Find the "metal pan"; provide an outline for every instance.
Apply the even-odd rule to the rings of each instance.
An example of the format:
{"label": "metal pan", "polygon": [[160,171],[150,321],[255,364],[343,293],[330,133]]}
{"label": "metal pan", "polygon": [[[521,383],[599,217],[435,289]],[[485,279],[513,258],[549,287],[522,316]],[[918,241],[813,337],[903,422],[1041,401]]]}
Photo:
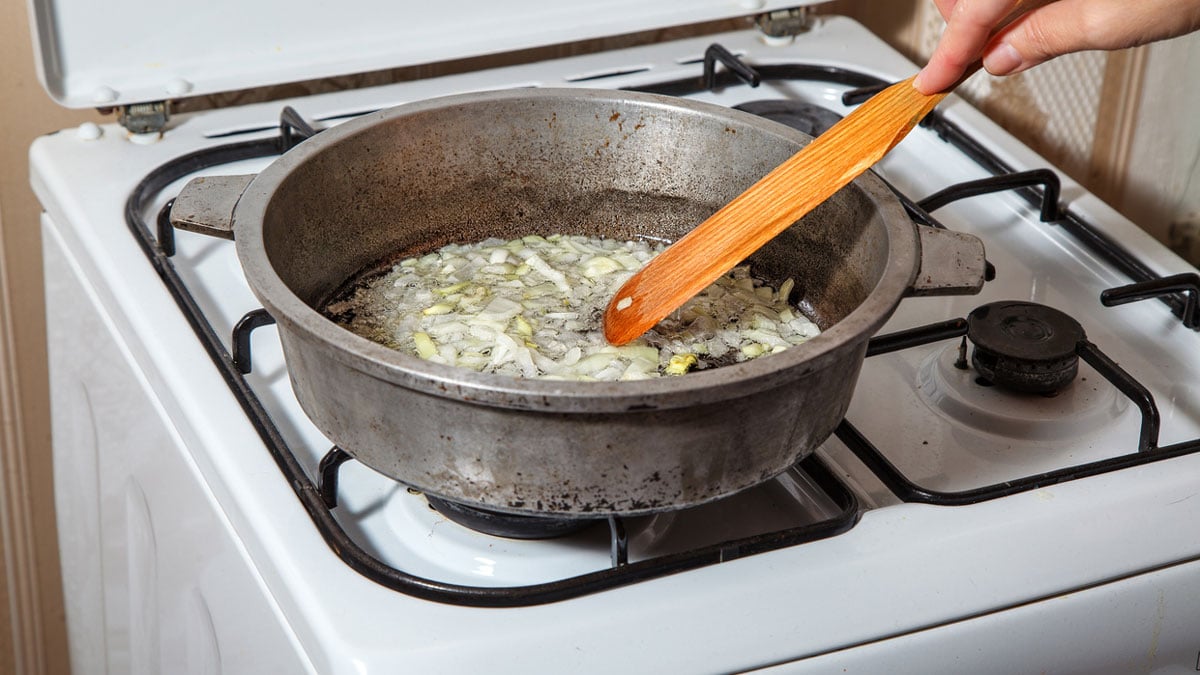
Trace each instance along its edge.
{"label": "metal pan", "polygon": [[830,435],[848,406],[869,339],[906,295],[977,292],[983,281],[983,247],[974,237],[916,226],[881,181],[866,174],[781,235],[751,259],[754,274],[776,284],[793,277],[801,294],[798,305],[824,329],[819,337],[782,353],[677,378],[613,383],[537,381],[477,373],[424,361],[372,343],[327,320],[318,309],[350,278],[401,256],[424,253],[449,243],[555,232],[674,240],[799,148],[809,137],[752,115],[698,102],[624,92],[566,89],[489,92],[437,99],[386,110],[331,128],[297,146],[256,176],[195,179],[177,199],[171,218],[178,226],[236,237],[237,250],[250,286],[276,320],[296,395],[305,411],[325,434],[358,460],[406,484],[450,500],[506,512],[588,517],[661,511],[707,502],[770,479],[813,451]]}

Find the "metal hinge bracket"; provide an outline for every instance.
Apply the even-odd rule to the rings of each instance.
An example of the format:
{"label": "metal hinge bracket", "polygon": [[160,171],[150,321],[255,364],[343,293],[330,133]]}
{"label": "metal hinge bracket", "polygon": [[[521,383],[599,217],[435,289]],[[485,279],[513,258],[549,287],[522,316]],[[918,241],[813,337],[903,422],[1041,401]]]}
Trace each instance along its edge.
{"label": "metal hinge bracket", "polygon": [[756,26],[766,36],[772,38],[784,38],[799,35],[810,30],[812,26],[812,16],[809,7],[804,6],[773,11],[757,15],[755,19]]}
{"label": "metal hinge bracket", "polygon": [[125,129],[134,134],[145,134],[160,133],[165,129],[170,116],[170,106],[168,101],[158,101],[154,102],[141,103],[119,106],[117,120]]}

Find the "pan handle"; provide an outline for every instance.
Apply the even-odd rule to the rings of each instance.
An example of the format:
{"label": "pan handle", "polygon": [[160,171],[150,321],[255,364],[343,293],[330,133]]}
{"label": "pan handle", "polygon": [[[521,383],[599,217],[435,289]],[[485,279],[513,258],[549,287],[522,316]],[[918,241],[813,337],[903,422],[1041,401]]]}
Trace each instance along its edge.
{"label": "pan handle", "polygon": [[234,240],[233,214],[237,203],[256,174],[245,175],[209,176],[195,178],[188,182],[175,199],[170,211],[169,218],[171,225],[178,229]]}
{"label": "pan handle", "polygon": [[918,273],[905,294],[911,296],[926,296],[972,294],[979,293],[984,283],[986,266],[984,246],[980,239],[970,234],[918,225],[921,260]]}

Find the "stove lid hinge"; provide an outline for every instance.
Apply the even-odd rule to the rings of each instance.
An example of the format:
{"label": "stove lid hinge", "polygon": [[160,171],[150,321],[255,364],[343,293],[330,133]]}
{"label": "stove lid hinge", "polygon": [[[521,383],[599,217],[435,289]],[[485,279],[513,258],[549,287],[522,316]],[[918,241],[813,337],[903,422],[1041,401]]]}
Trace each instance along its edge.
{"label": "stove lid hinge", "polygon": [[757,15],[754,20],[759,31],[769,38],[778,39],[793,37],[802,34],[811,30],[813,23],[813,14],[808,6],[790,8],[777,10]]}
{"label": "stove lid hinge", "polygon": [[160,133],[165,129],[170,116],[170,108],[169,101],[156,101],[152,102],[123,105],[118,108],[117,119],[120,125],[133,134],[149,134]]}

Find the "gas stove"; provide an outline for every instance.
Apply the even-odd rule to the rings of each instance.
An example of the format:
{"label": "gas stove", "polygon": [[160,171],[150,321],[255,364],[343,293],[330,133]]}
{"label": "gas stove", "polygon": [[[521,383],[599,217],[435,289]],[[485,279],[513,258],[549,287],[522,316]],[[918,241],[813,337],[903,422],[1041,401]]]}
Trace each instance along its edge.
{"label": "gas stove", "polygon": [[507,87],[578,86],[648,91],[733,106],[814,131],[915,67],[855,23],[827,17],[793,40],[771,40],[743,31],[552,61],[183,116],[164,135],[133,139],[116,125],[82,127],[41,138],[32,149],[34,187],[43,202],[58,509],[73,664],[79,671],[392,672],[396,670],[584,672],[876,671],[885,659],[889,672],[1074,672],[1195,668],[1200,648],[1191,628],[1200,620],[1200,453],[1200,401],[1195,271],[963,102],[952,98],[875,168],[919,223],[972,233],[984,240],[993,277],[978,296],[906,299],[871,344],[846,420],[816,454],[772,481],[703,507],[626,519],[608,518],[551,539],[488,535],[488,514],[458,514],[348,458],[313,426],[295,400],[275,330],[245,283],[231,242],[171,229],[164,213],[185,181],[198,175],[254,173],[307,135],[367,112],[434,96]]}

